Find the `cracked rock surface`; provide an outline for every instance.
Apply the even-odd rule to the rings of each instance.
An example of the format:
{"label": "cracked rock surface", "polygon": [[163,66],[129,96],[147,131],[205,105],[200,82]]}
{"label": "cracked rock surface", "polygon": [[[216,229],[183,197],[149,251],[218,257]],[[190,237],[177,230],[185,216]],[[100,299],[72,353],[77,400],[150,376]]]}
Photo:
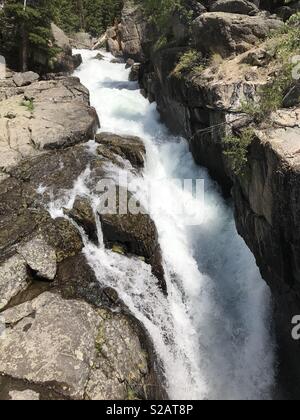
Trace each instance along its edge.
{"label": "cracked rock surface", "polygon": [[18,247],[18,253],[23,257],[27,264],[32,270],[36,272],[38,276],[44,279],[53,280],[55,277],[57,269],[56,256],[55,249],[48,245],[45,241],[42,236],[39,236],[26,243],[27,244]]}
{"label": "cracked rock surface", "polygon": [[93,138],[99,123],[96,112],[89,104],[89,93],[75,77],[59,77],[44,81],[37,81],[37,75],[11,75],[0,81],[0,400],[115,399],[159,399],[166,398],[156,372],[152,345],[141,325],[131,317],[115,290],[105,287],[99,283],[82,250],[84,245],[80,231],[84,229],[91,239],[98,244],[97,221],[90,197],[78,195],[72,204],[55,218],[51,212],[52,201],[62,199],[82,174],[89,173],[86,186],[96,195],[96,185],[103,177],[107,178],[109,165],[114,164],[122,168],[126,163],[134,172],[143,166],[145,149],[141,139],[116,137],[108,133],[93,153],[86,143]]}
{"label": "cracked rock surface", "polygon": [[20,292],[25,289],[28,285],[28,276],[26,268],[26,263],[23,258],[19,255],[15,255],[9,259],[0,266],[0,309],[4,308],[7,305],[11,298],[15,296]]}
{"label": "cracked rock surface", "polygon": [[99,123],[96,111],[89,104],[89,93],[80,83],[79,79],[72,77],[63,77],[53,80],[36,82],[24,87],[17,87],[11,79],[0,81],[0,126],[0,167],[3,173],[8,168],[18,164],[22,158],[39,154],[47,149],[64,148],[93,138],[96,129]]}
{"label": "cracked rock surface", "polygon": [[[46,292],[35,299],[5,311],[2,314],[8,327],[5,338],[0,341],[0,374],[47,386],[65,398],[82,399],[125,399],[129,396],[144,397],[146,385],[144,379],[148,373],[148,364],[147,355],[143,350],[135,331],[128,318],[120,314],[115,314],[106,309],[96,309],[86,302],[74,300],[64,300],[57,294]],[[11,397],[19,397],[23,394],[10,394]]]}

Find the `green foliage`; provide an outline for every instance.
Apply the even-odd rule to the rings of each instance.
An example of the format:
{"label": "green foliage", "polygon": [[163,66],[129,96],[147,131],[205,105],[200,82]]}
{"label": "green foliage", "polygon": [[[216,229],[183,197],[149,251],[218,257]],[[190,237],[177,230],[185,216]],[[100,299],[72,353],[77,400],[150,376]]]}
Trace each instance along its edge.
{"label": "green foliage", "polygon": [[21,102],[21,106],[27,107],[26,108],[27,110],[32,113],[34,110],[34,103],[33,99],[25,99]]}
{"label": "green foliage", "polygon": [[250,115],[259,123],[266,119],[270,114],[283,106],[284,100],[287,94],[295,83],[293,79],[293,66],[291,62],[292,57],[299,54],[300,38],[300,12],[292,17],[279,31],[273,32],[268,43],[268,47],[273,50],[275,57],[275,66],[278,68],[271,82],[259,90],[259,102],[249,101],[243,104],[242,105],[241,111]]}
{"label": "green foliage", "polygon": [[86,15],[86,30],[95,36],[99,35],[105,31],[108,27],[113,25],[117,19],[119,22],[121,14],[121,11],[123,7],[123,0],[88,0],[85,5]]}
{"label": "green foliage", "polygon": [[115,20],[119,20],[123,4],[123,0],[52,0],[53,4],[53,10],[54,22],[66,32],[69,33],[81,31],[85,31],[94,36],[98,36],[105,31],[108,27],[113,25]]}
{"label": "green foliage", "polygon": [[203,69],[203,68],[201,64],[201,57],[199,53],[195,50],[191,49],[183,54],[180,58],[179,61],[174,70],[173,73],[175,76],[180,78],[184,73],[185,72],[193,70],[197,68],[198,70]]}
{"label": "green foliage", "polygon": [[150,22],[154,23],[157,28],[158,28],[160,33],[165,34],[168,32],[169,28],[170,17],[176,10],[179,14],[179,15],[184,22],[188,24],[192,21],[193,12],[186,7],[185,0],[134,0],[140,3],[143,9],[145,14],[148,18]]}
{"label": "green foliage", "polygon": [[4,55],[7,59],[9,66],[15,69],[21,70],[27,68],[33,69],[40,72],[49,71],[54,58],[58,52],[57,48],[53,46],[51,28],[51,21],[54,21],[60,27],[68,33],[83,30],[89,32],[95,37],[105,31],[107,27],[113,24],[115,19],[119,19],[124,0],[36,0],[33,2],[27,2],[27,6],[24,10],[24,0],[6,0],[4,8],[0,12],[0,54]]}
{"label": "green foliage", "polygon": [[300,33],[300,13],[295,13],[278,31],[274,31],[271,35],[269,39],[275,41],[275,46],[276,52],[279,57],[286,57],[286,54],[293,53],[299,51]]}
{"label": "green foliage", "polygon": [[164,36],[159,37],[159,38],[156,42],[153,48],[154,52],[158,51],[166,47],[168,43],[167,37],[163,35]]}
{"label": "green foliage", "polygon": [[253,119],[258,122],[261,122],[273,112],[282,107],[286,94],[293,83],[292,74],[292,69],[290,66],[286,66],[271,83],[262,87],[259,91],[259,102],[250,101],[242,103],[241,111],[253,117]]}
{"label": "green foliage", "polygon": [[245,169],[248,162],[248,151],[249,147],[253,140],[255,135],[253,129],[249,128],[243,130],[240,136],[229,135],[225,137],[223,141],[224,149],[223,154],[228,158],[232,171],[238,176],[243,176],[245,173]]}
{"label": "green foliage", "polygon": [[50,27],[52,15],[51,1],[47,0],[40,0],[36,2],[36,6],[27,6],[25,10],[23,0],[6,0],[5,5],[0,15],[0,46],[1,53],[8,58],[8,62],[13,61],[12,65],[20,68],[25,56],[28,61],[28,65],[32,68],[36,65],[38,60],[40,66],[47,67],[49,60],[53,57],[56,52],[51,46],[50,42],[51,38],[51,31]]}
{"label": "green foliage", "polygon": [[67,33],[79,31],[81,25],[80,14],[78,10],[78,2],[70,0],[52,0],[53,7],[52,5],[53,20],[59,27]]}
{"label": "green foliage", "polygon": [[181,7],[181,0],[139,0],[147,16],[160,28],[164,28],[167,24],[171,14],[178,8]]}
{"label": "green foliage", "polygon": [[193,70],[193,74],[195,75],[199,75],[200,74],[206,69],[206,65],[203,63],[195,66],[194,66]]}
{"label": "green foliage", "polygon": [[128,385],[127,386],[127,398],[125,399],[133,401],[135,400],[138,400],[138,397],[135,391]]}

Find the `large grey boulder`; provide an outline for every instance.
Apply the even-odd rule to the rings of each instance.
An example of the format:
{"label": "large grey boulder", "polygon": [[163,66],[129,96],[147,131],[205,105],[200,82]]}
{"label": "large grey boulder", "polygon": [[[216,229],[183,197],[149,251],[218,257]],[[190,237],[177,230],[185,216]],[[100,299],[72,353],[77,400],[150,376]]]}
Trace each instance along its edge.
{"label": "large grey boulder", "polygon": [[83,253],[80,253],[73,257],[68,258],[59,264],[57,275],[54,282],[55,289],[59,290],[63,299],[81,299],[95,306],[100,307],[107,303],[107,307],[111,306],[103,294],[103,287],[97,279],[94,271],[88,263]]}
{"label": "large grey boulder", "polygon": [[70,42],[69,38],[68,37],[61,28],[60,28],[55,24],[52,21],[51,25],[51,29],[54,40],[56,46],[64,50],[68,49],[69,50],[71,49]]}
{"label": "large grey boulder", "polygon": [[[151,218],[141,206],[139,214],[133,214],[130,210],[129,202],[135,203],[136,207],[139,207],[138,203],[129,191],[119,186],[117,198],[117,210],[116,214],[100,211],[99,217],[101,222],[104,242],[107,248],[113,248],[117,245],[121,245],[125,252],[139,256],[144,258],[146,263],[150,264],[152,268],[152,272],[157,278],[162,291],[167,292],[166,283],[164,275],[164,271],[160,246],[158,240],[158,233],[155,224]],[[128,210],[125,214],[121,214],[120,207],[120,201],[121,197],[127,198]]]}
{"label": "large grey boulder", "polygon": [[129,81],[135,82],[133,81],[138,81],[140,76],[141,70],[141,65],[139,64],[134,64],[131,68],[129,76]]}
{"label": "large grey boulder", "polygon": [[[46,292],[35,299],[5,311],[2,315],[7,326],[6,334],[0,341],[0,373],[20,380],[30,382],[31,386],[37,384],[45,389],[54,390],[60,394],[62,398],[83,399],[126,399],[136,395],[136,397],[144,397],[145,378],[149,374],[147,355],[143,350],[135,328],[126,316],[119,314],[114,314],[107,310],[96,310],[90,305],[82,301],[74,300],[64,300],[57,294]],[[23,395],[10,393],[10,397],[20,397]],[[32,397],[32,393],[23,396]]]}
{"label": "large grey boulder", "polygon": [[259,42],[265,39],[272,30],[279,29],[283,24],[282,20],[266,18],[263,16],[249,16],[229,13],[217,12],[212,12],[203,14],[193,22],[192,29],[192,36],[195,46],[204,53],[215,53],[219,54],[223,57],[227,57],[233,54],[238,54],[246,51]]}
{"label": "large grey boulder", "polygon": [[31,71],[27,71],[29,72],[21,73],[15,73],[13,77],[13,81],[17,87],[21,87],[29,85],[34,82],[35,82],[40,79],[38,74]]}
{"label": "large grey boulder", "polygon": [[146,151],[145,146],[143,142],[140,138],[132,136],[119,136],[114,134],[108,133],[100,133],[95,136],[96,142],[100,144],[99,155],[104,148],[117,155],[123,158],[128,160],[134,168],[139,169],[143,168],[144,166]]}
{"label": "large grey boulder", "polygon": [[15,165],[24,157],[37,155],[45,149],[63,148],[91,139],[94,135],[99,123],[96,111],[89,104],[89,92],[80,83],[79,79],[73,78],[64,78],[57,80],[36,82],[24,88],[22,96],[17,89],[16,95],[0,102],[0,167],[4,169]]}
{"label": "large grey boulder", "polygon": [[26,243],[21,245],[17,248],[19,255],[21,255],[26,262],[27,265],[35,272],[37,276],[47,280],[54,280],[56,274],[57,268],[56,252],[54,248],[47,244],[46,240],[41,236],[37,236]]}
{"label": "large grey boulder", "polygon": [[71,35],[70,44],[71,44],[73,48],[82,49],[92,49],[92,48],[94,44],[92,36],[88,33],[84,32],[79,32]]}
{"label": "large grey boulder", "polygon": [[[26,289],[31,284],[31,276],[28,270],[29,269],[39,277],[45,280],[53,280],[56,274],[57,266],[57,261],[55,249],[48,245],[42,236],[37,236],[25,243],[20,244],[16,249],[16,253],[8,259],[4,260],[0,266],[0,309],[4,308],[11,300],[13,298]],[[0,223],[3,221],[0,217]]]}
{"label": "large grey boulder", "polygon": [[70,74],[71,73],[78,67],[82,64],[82,58],[81,54],[67,54],[64,52],[60,52],[56,57],[54,61],[54,69],[56,73],[66,73]]}
{"label": "large grey boulder", "polygon": [[117,57],[122,56],[122,49],[120,48],[120,44],[118,40],[113,38],[108,38],[107,41],[107,49],[113,56]]}
{"label": "large grey boulder", "polygon": [[277,9],[276,8],[276,13],[285,21],[286,21],[294,14],[300,11],[300,2],[299,0],[295,0],[297,1],[294,1],[287,3],[281,7]]}
{"label": "large grey boulder", "polygon": [[115,25],[117,26],[109,27],[107,30],[105,34],[105,44],[107,51],[109,51],[114,57],[121,58],[123,55],[123,43],[121,37],[121,26],[119,25]]}
{"label": "large grey boulder", "polygon": [[288,1],[284,0],[259,0],[259,6],[262,10],[263,9],[273,12],[280,7],[281,7],[288,3]]}
{"label": "large grey boulder", "polygon": [[73,208],[70,210],[65,210],[65,214],[66,214],[72,219],[80,226],[82,227],[89,238],[92,241],[96,244],[98,244],[97,227],[94,212],[92,207],[89,201],[86,197],[77,196],[74,202]]}
{"label": "large grey boulder", "polygon": [[55,58],[54,63],[54,72],[72,72],[82,63],[82,59],[80,54],[72,55],[72,46],[69,37],[65,34],[63,30],[53,23],[51,23],[51,27],[52,35],[54,40],[54,44],[61,50]]}

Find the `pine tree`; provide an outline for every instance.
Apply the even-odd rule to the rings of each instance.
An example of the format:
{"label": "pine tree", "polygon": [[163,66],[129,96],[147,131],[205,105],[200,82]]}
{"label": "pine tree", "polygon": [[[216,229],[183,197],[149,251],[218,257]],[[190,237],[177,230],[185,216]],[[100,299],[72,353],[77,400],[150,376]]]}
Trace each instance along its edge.
{"label": "pine tree", "polygon": [[77,3],[73,0],[52,0],[52,14],[54,22],[63,30],[67,33],[76,32],[80,31],[80,18],[78,14],[77,7]]}
{"label": "pine tree", "polygon": [[10,66],[17,69],[24,71],[28,68],[40,71],[44,71],[48,70],[50,62],[58,51],[52,46],[51,23],[52,20],[67,33],[77,32],[81,30],[88,32],[95,37],[101,34],[110,26],[114,24],[115,20],[120,18],[121,10],[123,6],[123,0],[27,0],[26,8],[24,10],[24,0],[6,0],[4,8],[0,12],[0,53],[5,56]]}
{"label": "pine tree", "polygon": [[1,51],[15,67],[24,72],[29,68],[47,69],[50,60],[56,52],[51,46],[51,31],[50,27],[52,18],[52,0],[28,0],[25,8],[23,0],[7,0],[0,17],[0,37]]}
{"label": "pine tree", "polygon": [[68,33],[77,32],[81,30],[88,32],[94,36],[98,36],[104,32],[109,26],[113,25],[116,18],[119,19],[123,5],[123,0],[54,0],[54,10],[53,14],[55,23]]}

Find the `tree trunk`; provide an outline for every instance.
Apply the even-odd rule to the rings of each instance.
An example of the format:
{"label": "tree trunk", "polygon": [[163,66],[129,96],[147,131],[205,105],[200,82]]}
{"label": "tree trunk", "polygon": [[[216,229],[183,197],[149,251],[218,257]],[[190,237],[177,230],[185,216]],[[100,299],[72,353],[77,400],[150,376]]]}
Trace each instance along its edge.
{"label": "tree trunk", "polygon": [[84,10],[82,0],[77,0],[77,7],[80,18],[80,22],[81,30],[84,31],[85,29],[85,25]]}
{"label": "tree trunk", "polygon": [[27,32],[25,28],[25,24],[22,24],[21,27],[21,49],[20,51],[21,71],[24,72],[28,71],[28,39]]}

